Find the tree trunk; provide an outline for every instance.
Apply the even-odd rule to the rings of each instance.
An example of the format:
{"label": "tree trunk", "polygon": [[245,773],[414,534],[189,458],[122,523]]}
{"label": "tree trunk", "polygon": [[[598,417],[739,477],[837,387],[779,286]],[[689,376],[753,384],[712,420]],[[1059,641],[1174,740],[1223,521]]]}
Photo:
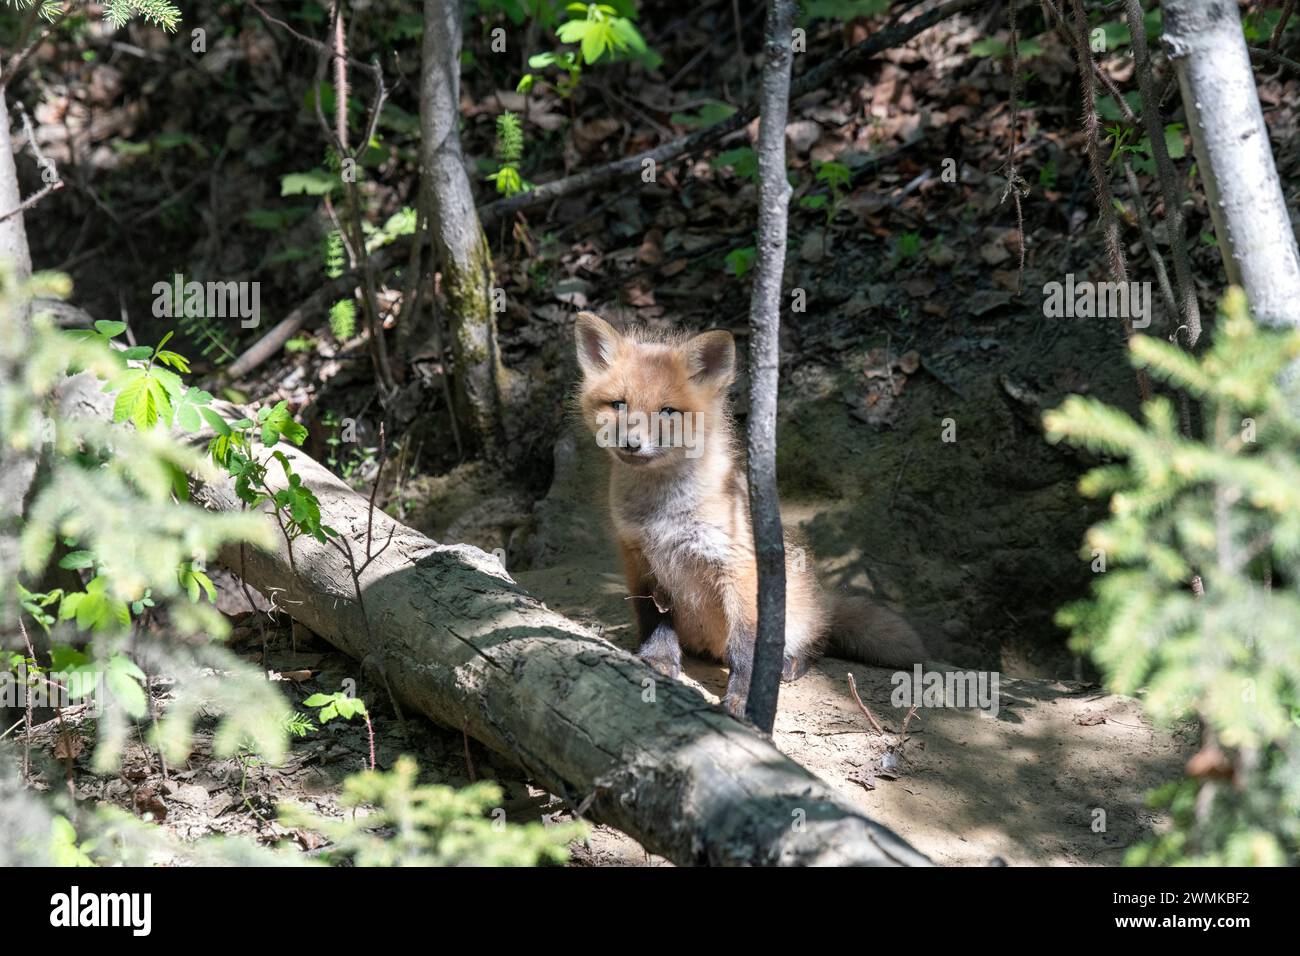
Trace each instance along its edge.
{"label": "tree trunk", "polygon": [[[1177,312],[1170,315],[1170,321],[1176,323],[1176,315],[1181,317],[1187,333],[1182,339],[1190,350],[1197,345],[1201,332],[1201,320],[1196,286],[1192,276],[1186,243],[1181,184],[1166,143],[1147,41],[1142,0],[1125,0],[1125,12],[1129,27],[1143,114],[1163,200],[1177,288]],[[1134,195],[1135,205],[1143,207],[1141,193]]]}
{"label": "tree trunk", "polygon": [[[11,135],[11,124],[7,106],[7,91],[0,85],[0,216],[17,210],[22,203]],[[32,265],[22,212],[16,212],[0,223],[0,260],[8,260],[17,281],[22,282],[31,275]],[[26,310],[19,308],[19,316],[5,316],[4,321],[21,320],[21,313]]]}
{"label": "tree trunk", "polygon": [[786,591],[784,543],[776,481],[776,435],[781,289],[787,242],[788,207],[791,191],[786,169],[785,132],[789,101],[794,3],[789,0],[768,0],[762,85],[762,102],[757,154],[759,170],[759,207],[757,259],[750,304],[750,409],[747,427],[749,497],[758,574],[757,629],[751,684],[746,705],[746,716],[768,734],[774,725],[783,663]]}
{"label": "tree trunk", "polygon": [[1235,3],[1230,0],[1165,0],[1163,42],[1177,70],[1197,160],[1229,282],[1243,287],[1254,315],[1265,325],[1300,326],[1300,257],[1274,162],[1240,18]]}
{"label": "tree trunk", "polygon": [[[275,594],[279,607],[350,656],[379,666],[398,701],[439,723],[465,732],[522,765],[542,786],[678,864],[759,865],[926,865],[928,860],[890,831],[860,814],[825,783],[785,756],[754,729],[732,718],[682,683],[667,680],[636,658],[549,609],[514,584],[495,559],[470,546],[441,546],[377,511],[373,517],[373,550],[392,542],[362,575],[362,604],[356,600],[348,562],[335,548],[301,537],[293,544],[293,564],[283,543],[273,552],[231,549],[221,559],[252,586]],[[368,502],[299,450],[281,444],[295,471],[320,499],[323,521],[347,536],[356,554],[365,554]],[[194,499],[218,511],[241,508],[231,479],[196,487]]]}
{"label": "tree trunk", "polygon": [[425,0],[420,99],[421,144],[420,148],[421,204],[427,218],[429,239],[439,271],[449,324],[458,416],[491,457],[498,451],[504,431],[502,414],[506,376],[500,358],[491,290],[494,284],[491,252],[476,211],[459,141],[459,78],[461,43],[461,9],[459,0]]}
{"label": "tree trunk", "polygon": [[[27,284],[32,268],[22,212],[15,212],[0,224],[0,269],[9,269],[9,277],[0,276],[0,393],[13,386],[24,360],[22,345],[28,337],[18,330],[27,322]],[[5,436],[0,436],[0,625],[8,628],[17,607],[11,604],[17,595],[7,582],[15,581],[19,560],[19,541],[22,513],[34,477],[38,454],[33,448],[12,448]],[[6,89],[0,83],[0,215],[17,210],[22,202],[11,138]]]}

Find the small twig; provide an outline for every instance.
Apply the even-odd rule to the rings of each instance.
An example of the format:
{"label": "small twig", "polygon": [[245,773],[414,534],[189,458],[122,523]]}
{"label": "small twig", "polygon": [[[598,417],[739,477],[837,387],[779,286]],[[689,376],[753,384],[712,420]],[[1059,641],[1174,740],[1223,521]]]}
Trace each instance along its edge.
{"label": "small twig", "polygon": [[463,733],[464,753],[467,769],[469,779],[472,783],[477,781],[477,776],[474,764],[471,756],[468,729],[468,720],[463,721]]}
{"label": "small twig", "polygon": [[1282,35],[1294,10],[1295,0],[1286,0],[1285,6],[1270,38],[1268,50],[1272,52],[1276,53]]}
{"label": "small twig", "polygon": [[[48,195],[62,188],[64,183],[54,163],[41,152],[31,121],[21,101],[15,101],[15,107],[21,118],[27,138],[36,159],[37,165],[42,171],[42,180],[46,168],[53,171],[54,178],[13,209],[0,215],[0,223],[20,214],[33,207]],[[0,86],[0,96],[4,89]]]}
{"label": "small twig", "polygon": [[1018,172],[1016,156],[1018,146],[1020,81],[1019,40],[1016,19],[1016,0],[1008,0],[1010,70],[1011,74],[1009,88],[1011,136],[1006,164],[1007,180],[1001,198],[1002,203],[1010,196],[1013,200],[1016,215],[1018,246],[1017,296],[1023,289],[1026,250],[1022,204],[1022,198],[1028,194],[1028,185]]}
{"label": "small twig", "polygon": [[71,804],[71,811],[75,811],[75,789],[73,759],[71,753],[71,740],[64,724],[62,707],[56,705],[55,709],[59,727],[59,737],[63,745],[65,768],[65,780]]}
{"label": "small twig", "polygon": [[[248,0],[248,4],[267,22],[282,29],[296,39],[308,45],[318,52],[330,57],[337,55],[330,45],[301,33],[294,29],[285,22],[269,14],[254,0]],[[376,69],[371,65],[347,56],[346,59],[349,64],[368,71]]]}
{"label": "small twig", "polygon": [[[36,37],[31,40],[25,48],[15,55],[4,69],[4,76],[0,86],[1,93],[19,70],[45,40],[49,38],[76,10],[81,4],[73,2],[69,4],[58,16],[47,24]],[[38,12],[43,4],[34,1],[31,8],[33,12]],[[25,36],[31,24],[30,20],[24,27],[20,36]]]}
{"label": "small twig", "polygon": [[908,448],[909,449],[898,471],[891,493],[888,510],[892,513],[894,502],[901,484],[902,478],[915,450],[914,446]]}
{"label": "small twig", "polygon": [[908,727],[911,721],[917,715],[917,706],[911,706],[904,719],[900,733],[905,743]]}
{"label": "small twig", "polygon": [[1125,179],[1131,195],[1143,240],[1157,277],[1157,282],[1172,324],[1179,313],[1165,263],[1157,245],[1138,181],[1130,163],[1126,160],[1124,164]]}
{"label": "small twig", "polygon": [[[1146,128],[1163,200],[1178,299],[1179,309],[1169,315],[1172,323],[1179,314],[1187,330],[1187,349],[1192,350],[1201,336],[1200,308],[1185,238],[1180,182],[1167,146],[1153,79],[1153,69],[1146,39],[1141,0],[1125,0],[1126,14],[1132,36],[1132,50]],[[1190,414],[1188,402],[1183,400],[1183,426],[1185,434],[1190,434]],[[1166,276],[1163,284],[1170,285]]]}
{"label": "small twig", "polygon": [[[1098,211],[1112,280],[1125,287],[1128,282],[1128,274],[1118,224],[1112,202],[1112,193],[1107,170],[1100,153],[1100,124],[1096,109],[1096,91],[1093,76],[1094,62],[1088,42],[1087,18],[1080,0],[1071,0],[1074,18],[1072,34],[1080,78],[1083,104],[1082,119],[1089,167],[1092,175]],[[1146,402],[1151,396],[1150,378],[1145,369],[1137,369],[1136,376],[1140,400]],[[1126,340],[1130,340],[1136,334],[1130,316],[1123,316],[1123,329]]]}
{"label": "small twig", "polygon": [[[376,500],[388,451],[384,424],[381,422],[379,426],[379,456],[376,472],[368,502],[366,538],[366,560],[359,571],[364,571],[372,560],[371,551],[373,520]],[[389,540],[391,543],[391,530]]]}
{"label": "small twig", "polygon": [[862,700],[859,695],[854,677],[852,673],[848,673],[847,677],[852,696],[871,724],[878,735],[884,735],[885,731],[874,715]]}
{"label": "small twig", "polygon": [[[23,779],[26,780],[30,773],[31,766],[30,755],[34,717],[34,705],[29,686],[25,695],[26,703],[23,721],[25,725],[23,756]],[[37,666],[31,644],[21,620],[21,610],[19,616],[19,622],[32,666]]]}
{"label": "small twig", "polygon": [[1300,75],[1300,63],[1275,51],[1259,47],[1248,47],[1252,58],[1288,68]]}

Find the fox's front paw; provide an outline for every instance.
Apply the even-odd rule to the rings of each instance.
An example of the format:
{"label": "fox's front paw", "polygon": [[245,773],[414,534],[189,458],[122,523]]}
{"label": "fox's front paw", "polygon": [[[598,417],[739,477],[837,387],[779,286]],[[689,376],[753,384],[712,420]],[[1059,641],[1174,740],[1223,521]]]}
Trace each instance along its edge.
{"label": "fox's front paw", "polygon": [[678,678],[681,670],[681,652],[676,633],[669,625],[661,623],[638,650],[638,656],[661,674],[670,679]]}

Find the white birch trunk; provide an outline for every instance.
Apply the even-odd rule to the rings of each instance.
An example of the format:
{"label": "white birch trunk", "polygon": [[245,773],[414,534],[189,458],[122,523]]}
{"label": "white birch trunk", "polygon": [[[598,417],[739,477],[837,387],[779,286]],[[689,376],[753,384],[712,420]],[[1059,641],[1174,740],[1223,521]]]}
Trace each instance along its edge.
{"label": "white birch trunk", "polygon": [[[4,87],[0,85],[0,216],[18,209],[22,201],[10,132],[11,128]],[[22,211],[0,222],[0,260],[8,260],[16,278],[20,283],[31,275],[32,267]]]}
{"label": "white birch trunk", "polygon": [[1229,281],[1244,288],[1254,315],[1263,325],[1300,327],[1300,254],[1285,203],[1256,89],[1255,79],[1237,7],[1233,0],[1165,0],[1163,42],[1177,70],[1197,160]]}

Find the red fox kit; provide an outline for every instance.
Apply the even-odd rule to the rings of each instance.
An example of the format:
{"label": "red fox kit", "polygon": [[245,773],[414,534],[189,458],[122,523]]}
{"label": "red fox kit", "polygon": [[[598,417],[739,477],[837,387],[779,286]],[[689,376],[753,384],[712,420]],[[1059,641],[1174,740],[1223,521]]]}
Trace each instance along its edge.
{"label": "red fox kit", "polygon": [[[577,356],[583,376],[577,402],[584,422],[612,457],[609,504],[638,628],[639,656],[672,678],[680,672],[681,648],[725,662],[731,668],[723,705],[734,715],[742,715],[750,681],[757,616],[757,578],[745,468],[738,448],[727,395],[735,374],[735,344],[730,332],[710,331],[691,337],[658,335],[640,330],[622,333],[592,312],[580,312],[575,325]],[[834,607],[788,538],[784,680],[798,679],[832,636],[838,651],[856,659],[889,666],[909,666],[925,657],[920,641],[900,617],[864,602]]]}

